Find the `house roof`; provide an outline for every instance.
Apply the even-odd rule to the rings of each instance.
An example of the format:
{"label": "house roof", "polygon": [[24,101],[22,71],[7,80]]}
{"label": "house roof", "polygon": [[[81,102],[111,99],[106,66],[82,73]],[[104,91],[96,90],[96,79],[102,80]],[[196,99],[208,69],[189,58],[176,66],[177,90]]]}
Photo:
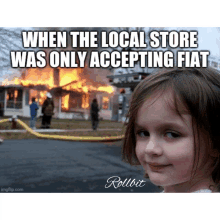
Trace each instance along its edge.
{"label": "house roof", "polygon": [[23,86],[21,85],[0,85],[0,88],[23,88]]}
{"label": "house roof", "polygon": [[82,93],[76,91],[70,90],[66,90],[61,87],[55,87],[57,88],[52,88],[50,91],[51,94],[57,96],[62,96],[68,94],[75,94],[73,95],[78,97],[83,95],[82,94]]}

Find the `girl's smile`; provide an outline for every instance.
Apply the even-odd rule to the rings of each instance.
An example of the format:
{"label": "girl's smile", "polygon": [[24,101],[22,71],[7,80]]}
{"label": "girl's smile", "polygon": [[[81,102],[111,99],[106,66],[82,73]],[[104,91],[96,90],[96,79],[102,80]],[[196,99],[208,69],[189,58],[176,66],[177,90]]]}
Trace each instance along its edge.
{"label": "girl's smile", "polygon": [[167,165],[161,165],[157,164],[159,165],[155,164],[156,165],[148,163],[149,168],[150,166],[151,171],[155,171],[154,172],[163,170],[163,169],[168,167],[172,165],[171,164]]}

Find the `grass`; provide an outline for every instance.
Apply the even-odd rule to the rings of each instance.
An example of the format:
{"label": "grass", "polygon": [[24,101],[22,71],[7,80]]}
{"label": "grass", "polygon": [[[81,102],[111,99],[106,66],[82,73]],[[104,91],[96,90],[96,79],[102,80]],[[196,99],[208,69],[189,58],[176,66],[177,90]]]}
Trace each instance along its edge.
{"label": "grass", "polygon": [[[50,132],[50,135],[81,136],[91,136],[95,137],[106,136],[116,136],[124,134],[125,128],[123,124],[119,122],[116,122],[104,120],[99,122],[98,130],[96,131],[91,130],[91,121],[78,120],[68,119],[60,119],[52,118],[51,125],[51,129],[64,129],[68,130],[81,129],[89,129],[89,131],[72,131],[59,133],[57,132]],[[33,135],[28,132],[22,133],[13,133],[9,131],[10,132],[2,133],[0,135],[5,139],[36,139],[37,137]],[[0,130],[10,130],[12,126],[12,122],[2,122],[4,123],[0,123]],[[29,118],[23,118],[19,117],[19,119],[26,123],[28,126],[29,124]],[[41,123],[41,118],[38,118],[36,123],[36,127],[40,129]],[[24,129],[18,122],[17,125],[17,130],[24,130]],[[111,130],[105,130],[103,131],[99,129],[101,129],[113,129]],[[0,119],[3,119],[8,117],[4,117]]]}

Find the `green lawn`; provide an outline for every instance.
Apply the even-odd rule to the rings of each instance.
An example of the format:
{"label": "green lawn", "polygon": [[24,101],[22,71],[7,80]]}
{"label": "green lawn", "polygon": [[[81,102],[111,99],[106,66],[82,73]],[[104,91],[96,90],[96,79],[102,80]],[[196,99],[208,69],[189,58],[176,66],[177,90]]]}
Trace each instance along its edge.
{"label": "green lawn", "polygon": [[[92,136],[96,137],[105,136],[116,136],[124,134],[125,128],[123,124],[123,123],[104,120],[99,122],[99,126],[98,127],[98,131],[92,131],[91,128],[91,121],[62,119],[57,119],[53,118],[51,124],[51,129],[65,129],[69,130],[80,129],[89,129],[89,131],[76,131],[57,133],[57,132],[52,133],[50,132],[51,135],[55,134],[57,135],[80,136]],[[0,136],[1,136],[5,139],[33,139],[38,138],[28,132],[24,133],[16,133],[8,132],[6,133],[1,133]],[[2,122],[4,123],[0,123],[0,130],[10,130],[12,126],[12,122]],[[36,128],[40,128],[41,124],[41,118],[37,118]],[[26,123],[28,126],[29,124],[29,118],[20,118],[19,116],[19,119]],[[20,130],[24,130],[24,129],[18,122],[17,124],[17,129]],[[111,129],[109,130],[101,131],[100,129]]]}

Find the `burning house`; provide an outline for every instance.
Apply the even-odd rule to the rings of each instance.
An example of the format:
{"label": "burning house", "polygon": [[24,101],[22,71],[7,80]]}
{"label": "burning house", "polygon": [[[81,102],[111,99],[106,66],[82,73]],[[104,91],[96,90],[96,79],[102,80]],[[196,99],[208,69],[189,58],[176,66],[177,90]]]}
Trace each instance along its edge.
{"label": "burning house", "polygon": [[83,118],[88,119],[90,114],[90,104],[93,98],[97,98],[101,110],[100,113],[100,117],[104,119],[111,120],[112,116],[112,111],[114,88],[108,84],[107,75],[111,74],[110,71],[104,69],[78,68],[55,68],[47,67],[42,69],[38,68],[29,68],[24,70],[20,77],[15,77],[11,80],[5,79],[0,88],[0,94],[1,114],[7,116],[12,116],[14,115],[26,117],[30,117],[30,111],[29,107],[32,97],[35,97],[40,107],[38,113],[38,117],[41,113],[41,107],[46,97],[46,93],[49,92],[52,94],[55,106],[54,117],[59,118]]}

